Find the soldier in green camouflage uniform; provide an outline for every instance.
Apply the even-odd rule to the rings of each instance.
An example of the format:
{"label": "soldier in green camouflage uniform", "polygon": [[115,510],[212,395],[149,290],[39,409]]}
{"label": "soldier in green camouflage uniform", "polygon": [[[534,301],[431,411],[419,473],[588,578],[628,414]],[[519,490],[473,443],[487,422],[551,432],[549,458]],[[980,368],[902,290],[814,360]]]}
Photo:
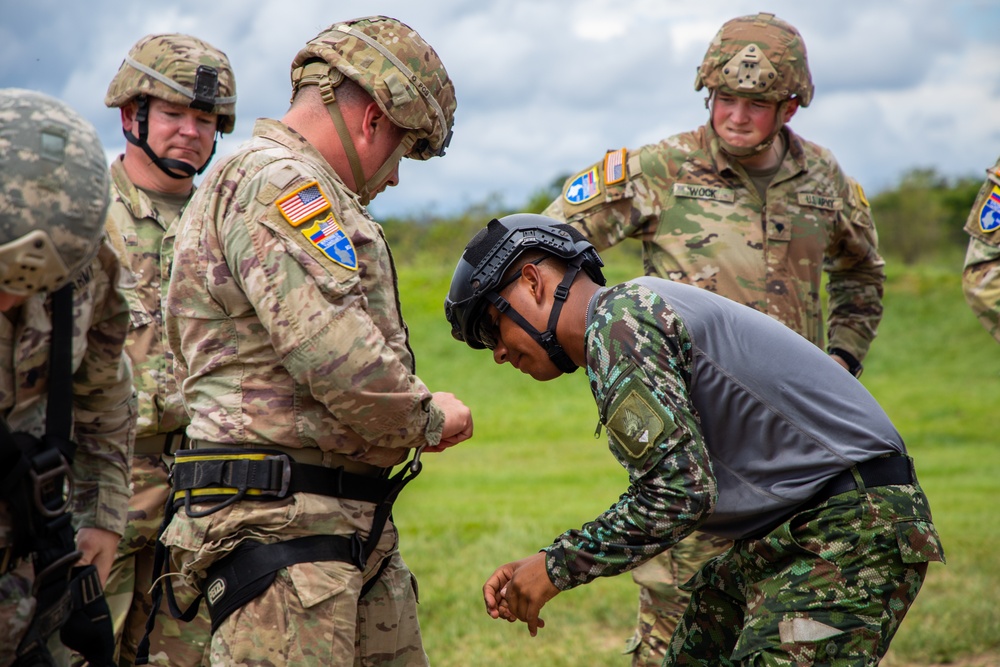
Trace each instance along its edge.
{"label": "soldier in green camouflage uniform", "polygon": [[[455,106],[454,88],[437,54],[414,30],[392,18],[370,17],[332,25],[306,44],[292,63],[292,105],[281,121],[258,119],[250,142],[212,168],[181,219],[167,301],[166,325],[190,421],[186,432],[196,455],[220,450],[245,458],[260,450],[275,452],[314,474],[341,472],[373,488],[414,450],[439,451],[471,436],[470,410],[450,393],[431,392],[417,376],[400,307],[394,264],[381,228],[364,206],[385,187],[397,184],[400,158],[428,159],[442,154],[450,138]],[[416,615],[416,583],[399,553],[397,531],[390,519],[365,562],[301,561],[274,570],[274,582],[233,611],[213,633],[208,658],[215,665],[427,665]],[[179,508],[161,539],[169,546],[172,564],[215,605],[227,590],[212,574],[251,543],[268,552],[304,537],[358,536],[367,542],[376,520],[375,502],[352,500],[330,484],[325,493],[293,493],[279,499],[241,500],[224,508],[195,504],[202,517]]]}
{"label": "soldier in green camouflage uniform", "polygon": [[709,561],[685,588],[693,596],[670,644],[664,665],[873,665],[882,657],[923,582],[929,561],[944,561],[941,545],[902,439],[872,396],[824,352],[770,317],[703,289],[649,276],[604,289],[597,251],[573,228],[542,216],[521,214],[495,220],[469,243],[456,269],[445,309],[455,337],[477,349],[490,348],[497,364],[509,363],[538,380],[547,380],[580,366],[585,367],[613,455],[629,474],[629,486],[616,503],[596,519],[562,535],[539,553],[500,567],[483,586],[487,611],[495,618],[525,621],[533,636],[543,624],[537,613],[550,598],[575,586],[630,570],[698,530],[735,541],[733,548]]}
{"label": "soldier in green camouflage uniform", "polygon": [[[184,34],[159,34],[143,36],[131,49],[110,84],[105,101],[108,107],[120,109],[123,131],[128,141],[124,154],[111,164],[113,195],[107,222],[108,233],[132,279],[127,294],[131,315],[130,333],[126,349],[133,363],[138,403],[137,435],[132,462],[132,489],[128,525],[105,593],[113,615],[120,665],[132,665],[149,615],[155,540],[170,491],[165,449],[178,447],[187,418],[172,372],[173,358],[166,341],[161,303],[165,298],[172,263],[175,228],[183,209],[194,193],[194,176],[206,168],[215,149],[216,134],[232,132],[235,124],[235,79],[227,55],[202,40]],[[161,609],[151,641],[150,664],[199,665],[210,633],[206,609],[189,623],[179,623]],[[205,82],[205,94],[199,100],[199,82]]]}
{"label": "soldier in green camouflage uniform", "polygon": [[[103,223],[108,200],[108,180],[103,147],[93,126],[63,103],[31,90],[0,89],[0,296],[0,412],[6,428],[38,437],[51,431],[45,422],[50,390],[50,345],[52,329],[52,293],[72,282],[72,379],[73,439],[77,444],[71,470],[75,482],[71,508],[82,564],[95,564],[102,583],[107,578],[125,522],[128,498],[129,450],[135,426],[130,367],[123,354],[128,320],[126,303],[118,289],[119,263],[112,248],[104,241]],[[0,499],[0,665],[10,665],[35,611],[31,545],[14,543],[15,525],[26,517],[12,516],[10,504]],[[0,447],[4,476],[18,459],[5,437]]]}
{"label": "soldier in green camouflage uniform", "polygon": [[[859,184],[845,175],[829,151],[796,135],[786,124],[799,107],[808,106],[814,94],[804,44],[797,29],[767,13],[730,20],[716,34],[697,73],[695,88],[709,90],[710,122],[700,128],[636,150],[609,150],[604,159],[568,180],[561,195],[544,214],[570,222],[601,250],[631,237],[642,241],[645,273],[705,288],[766,313],[828,351],[844,366],[857,375],[881,319],[884,273],[869,205]],[[724,551],[729,542],[698,533],[632,573],[640,587],[639,626],[628,646],[635,667],[659,666],[666,645],[689,597],[676,587],[692,576],[708,558]],[[823,270],[828,274],[829,312],[825,319],[819,293]]]}
{"label": "soldier in green camouflage uniform", "polygon": [[970,237],[963,273],[963,288],[967,302],[983,325],[996,340],[1000,342],[1000,160],[987,172],[987,178],[973,206],[964,229]]}

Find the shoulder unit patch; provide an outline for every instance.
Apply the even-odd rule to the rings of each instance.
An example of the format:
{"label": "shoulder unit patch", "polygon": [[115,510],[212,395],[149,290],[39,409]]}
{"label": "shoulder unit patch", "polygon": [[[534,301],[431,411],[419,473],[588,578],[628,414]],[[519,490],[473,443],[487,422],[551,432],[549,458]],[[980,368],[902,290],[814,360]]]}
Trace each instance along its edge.
{"label": "shoulder unit patch", "polygon": [[994,184],[990,193],[980,210],[979,215],[979,221],[980,227],[983,232],[993,232],[1000,228],[1000,186]]}
{"label": "shoulder unit patch", "polygon": [[356,251],[350,239],[330,212],[324,218],[313,223],[311,227],[301,230],[306,239],[330,260],[348,269],[357,270],[358,266]]}
{"label": "shoulder unit patch", "polygon": [[294,227],[298,226],[310,218],[330,208],[330,204],[316,181],[311,181],[276,202],[276,206],[286,220]]}
{"label": "shoulder unit patch", "polygon": [[567,202],[571,204],[580,204],[594,198],[600,194],[600,187],[598,179],[598,171],[597,166],[593,166],[588,170],[575,176],[567,187],[564,196]]}

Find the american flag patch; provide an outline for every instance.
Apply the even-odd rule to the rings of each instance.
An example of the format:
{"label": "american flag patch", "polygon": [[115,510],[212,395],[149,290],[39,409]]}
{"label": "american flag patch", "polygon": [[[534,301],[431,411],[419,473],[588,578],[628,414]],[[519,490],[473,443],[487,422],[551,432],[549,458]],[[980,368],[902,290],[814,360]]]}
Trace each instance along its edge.
{"label": "american flag patch", "polygon": [[624,166],[626,150],[627,149],[623,148],[618,150],[608,152],[605,158],[604,173],[605,185],[612,185],[621,182],[625,180],[625,170]]}
{"label": "american flag patch", "polygon": [[277,201],[276,205],[284,218],[294,227],[330,207],[329,203],[316,181],[312,181]]}

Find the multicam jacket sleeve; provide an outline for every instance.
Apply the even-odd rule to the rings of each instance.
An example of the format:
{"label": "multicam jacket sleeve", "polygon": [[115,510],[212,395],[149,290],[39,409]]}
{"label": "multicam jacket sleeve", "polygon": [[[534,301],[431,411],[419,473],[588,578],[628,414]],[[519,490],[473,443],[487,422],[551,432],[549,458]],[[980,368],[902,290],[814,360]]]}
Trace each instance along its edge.
{"label": "multicam jacket sleeve", "polygon": [[1000,343],[1000,158],[997,164],[987,171],[987,177],[970,212],[964,229],[970,237],[963,273],[963,289],[967,302],[982,324],[996,340]]}
{"label": "multicam jacket sleeve", "polygon": [[[762,201],[748,174],[723,154],[709,125],[636,150],[609,151],[601,161],[566,181],[562,195],[546,209],[545,214],[572,223],[601,250],[631,237],[643,241],[644,273],[704,288],[764,312],[799,332],[819,347],[840,347],[860,360],[865,357],[882,316],[883,263],[877,249],[877,236],[867,199],[859,185],[845,175],[829,151],[786,130],[787,152]],[[825,319],[820,294],[823,270],[829,275],[830,309]]]}
{"label": "multicam jacket sleeve", "polygon": [[633,568],[683,539],[713,510],[717,491],[708,454],[688,392],[692,364],[690,336],[673,310],[648,302],[649,292],[628,287],[626,283],[601,294],[587,328],[587,370],[603,423],[608,431],[610,449],[629,476],[629,488],[605,513],[578,529],[567,531],[545,550],[548,576],[561,591],[603,576],[611,576]]}

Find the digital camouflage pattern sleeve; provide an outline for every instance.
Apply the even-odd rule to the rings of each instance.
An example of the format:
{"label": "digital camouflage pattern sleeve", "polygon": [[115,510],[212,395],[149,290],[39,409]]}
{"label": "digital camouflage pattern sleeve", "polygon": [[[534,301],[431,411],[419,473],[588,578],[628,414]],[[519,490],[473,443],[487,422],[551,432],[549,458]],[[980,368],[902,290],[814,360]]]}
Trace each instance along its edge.
{"label": "digital camouflage pattern sleeve", "polygon": [[562,591],[604,576],[615,575],[631,569],[685,538],[712,512],[717,491],[708,454],[688,392],[692,364],[691,343],[688,332],[674,311],[660,298],[644,288],[626,283],[603,292],[587,330],[588,375],[603,425],[608,429],[610,450],[629,475],[629,488],[610,509],[581,528],[567,531],[545,550],[548,577]]}
{"label": "digital camouflage pattern sleeve", "polygon": [[995,339],[1000,343],[1000,158],[987,172],[987,178],[980,190],[965,225],[965,230],[970,236],[963,272],[963,289],[967,302],[982,324]]}

